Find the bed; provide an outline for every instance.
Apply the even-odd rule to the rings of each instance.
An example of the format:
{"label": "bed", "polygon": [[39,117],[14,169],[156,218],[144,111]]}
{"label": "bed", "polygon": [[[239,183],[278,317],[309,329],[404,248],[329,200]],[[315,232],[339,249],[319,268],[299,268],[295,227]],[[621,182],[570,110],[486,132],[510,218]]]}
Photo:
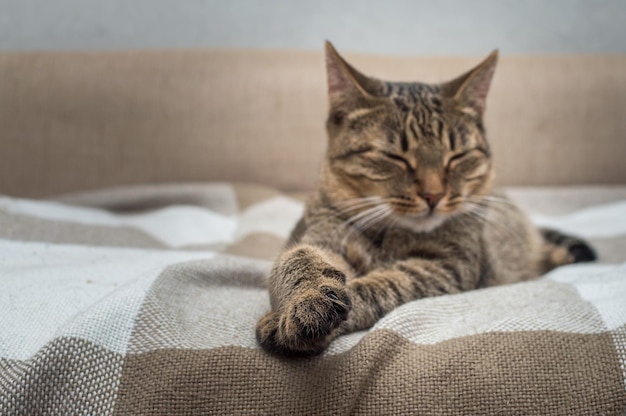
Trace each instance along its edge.
{"label": "bed", "polygon": [[[155,51],[147,52],[0,54],[0,86],[0,415],[60,414],[64,415],[387,414],[625,415],[626,409],[626,171],[623,167],[626,128],[619,113],[626,106],[625,59],[621,57],[503,57],[502,78],[496,78],[487,126],[492,136],[502,184],[538,225],[553,227],[589,239],[599,254],[599,262],[562,267],[533,281],[414,301],[391,312],[370,329],[338,338],[321,357],[288,359],[270,355],[258,347],[253,333],[256,322],[269,308],[265,276],[301,213],[307,190],[313,187],[323,149],[323,90],[322,53]],[[399,80],[417,63],[429,76],[445,78],[470,62],[470,58],[439,59],[354,56],[355,65],[381,74],[391,58]],[[520,123],[520,91],[534,97]],[[587,142],[593,130],[594,147]]]}

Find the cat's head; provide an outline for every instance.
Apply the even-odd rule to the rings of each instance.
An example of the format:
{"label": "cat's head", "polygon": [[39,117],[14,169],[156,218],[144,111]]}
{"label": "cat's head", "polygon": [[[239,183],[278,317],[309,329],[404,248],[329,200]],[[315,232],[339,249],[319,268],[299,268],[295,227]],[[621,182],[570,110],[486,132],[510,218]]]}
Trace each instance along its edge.
{"label": "cat's head", "polygon": [[475,68],[453,80],[442,84],[427,84],[415,82],[385,82],[363,75],[346,62],[327,41],[326,49],[329,101],[329,115],[327,123],[329,142],[322,183],[326,193],[336,206],[353,216],[361,215],[362,218],[391,217],[397,222],[418,231],[430,231],[452,216],[474,206],[490,191],[493,175],[491,156],[483,125],[486,97],[499,54],[495,51]]}

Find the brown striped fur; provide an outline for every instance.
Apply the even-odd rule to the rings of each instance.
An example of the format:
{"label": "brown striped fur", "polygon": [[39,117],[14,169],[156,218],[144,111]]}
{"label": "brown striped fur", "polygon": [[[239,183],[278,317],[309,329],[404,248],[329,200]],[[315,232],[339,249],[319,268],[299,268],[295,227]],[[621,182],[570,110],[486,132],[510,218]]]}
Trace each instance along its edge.
{"label": "brown striped fur", "polygon": [[257,339],[266,350],[282,354],[310,355],[322,352],[336,336],[370,327],[384,315],[403,303],[425,297],[456,293],[477,288],[532,279],[559,265],[595,259],[594,251],[581,240],[553,231],[535,229],[515,206],[503,196],[492,191],[493,170],[491,155],[482,122],[487,94],[499,54],[494,52],[475,68],[456,79],[442,84],[383,82],[363,75],[343,60],[328,42],[326,52],[329,91],[328,148],[319,186],[306,205],[305,214],[294,231],[286,248],[276,261],[269,277],[271,310],[257,325]]}

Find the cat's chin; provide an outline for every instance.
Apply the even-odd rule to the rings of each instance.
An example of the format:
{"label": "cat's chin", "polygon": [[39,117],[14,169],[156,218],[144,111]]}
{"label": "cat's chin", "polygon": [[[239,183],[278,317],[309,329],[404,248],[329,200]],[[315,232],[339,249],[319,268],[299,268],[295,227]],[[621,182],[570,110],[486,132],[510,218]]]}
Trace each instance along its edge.
{"label": "cat's chin", "polygon": [[443,224],[448,217],[436,214],[436,215],[421,216],[421,217],[401,215],[396,216],[395,221],[396,225],[414,232],[421,233],[426,233],[431,232]]}

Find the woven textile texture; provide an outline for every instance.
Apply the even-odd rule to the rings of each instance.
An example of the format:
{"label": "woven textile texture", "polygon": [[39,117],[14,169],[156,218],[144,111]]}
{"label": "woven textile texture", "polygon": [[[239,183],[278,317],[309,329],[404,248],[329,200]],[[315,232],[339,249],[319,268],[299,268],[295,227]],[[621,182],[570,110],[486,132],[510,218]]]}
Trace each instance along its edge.
{"label": "woven textile texture", "polygon": [[261,186],[221,183],[130,187],[73,195],[46,201],[0,197],[0,415],[85,415],[300,414],[547,415],[626,415],[626,187],[594,188],[509,189],[509,194],[530,212],[533,221],[588,238],[599,252],[600,262],[562,267],[534,281],[415,301],[392,311],[371,329],[338,338],[322,356],[306,359],[280,359],[259,350],[254,337],[255,322],[270,308],[264,281],[272,261],[304,208],[301,200]]}

